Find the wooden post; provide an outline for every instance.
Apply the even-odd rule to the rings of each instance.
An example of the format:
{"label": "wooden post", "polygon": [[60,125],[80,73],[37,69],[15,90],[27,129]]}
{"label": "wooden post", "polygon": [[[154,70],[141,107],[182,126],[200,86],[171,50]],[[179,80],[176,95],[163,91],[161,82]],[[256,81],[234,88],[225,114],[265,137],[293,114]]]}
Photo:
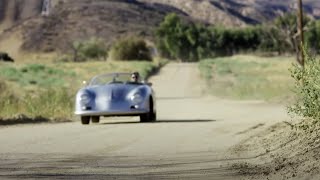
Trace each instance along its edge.
{"label": "wooden post", "polygon": [[304,39],[303,22],[303,15],[302,0],[298,0],[298,19],[297,17],[298,23],[298,32],[300,39],[299,37],[298,45],[300,48],[299,47],[300,58],[300,62],[299,62],[304,69],[304,66],[305,62],[303,49],[304,47]]}
{"label": "wooden post", "polygon": [[51,7],[51,0],[43,0],[42,11],[42,16],[49,16],[50,15]]}

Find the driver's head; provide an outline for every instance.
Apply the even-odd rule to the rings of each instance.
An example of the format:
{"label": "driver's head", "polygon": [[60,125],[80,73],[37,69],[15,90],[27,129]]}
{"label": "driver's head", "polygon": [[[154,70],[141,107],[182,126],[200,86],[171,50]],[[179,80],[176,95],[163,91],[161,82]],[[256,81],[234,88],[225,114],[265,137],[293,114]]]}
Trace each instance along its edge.
{"label": "driver's head", "polygon": [[140,77],[140,76],[138,72],[135,72],[131,74],[131,81],[134,82],[138,82]]}

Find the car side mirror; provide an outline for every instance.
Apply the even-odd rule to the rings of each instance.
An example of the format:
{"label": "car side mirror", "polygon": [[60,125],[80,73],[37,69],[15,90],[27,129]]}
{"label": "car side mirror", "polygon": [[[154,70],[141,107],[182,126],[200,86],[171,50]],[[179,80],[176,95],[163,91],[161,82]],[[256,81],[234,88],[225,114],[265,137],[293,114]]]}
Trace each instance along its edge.
{"label": "car side mirror", "polygon": [[151,87],[153,84],[151,82],[147,82],[146,84]]}

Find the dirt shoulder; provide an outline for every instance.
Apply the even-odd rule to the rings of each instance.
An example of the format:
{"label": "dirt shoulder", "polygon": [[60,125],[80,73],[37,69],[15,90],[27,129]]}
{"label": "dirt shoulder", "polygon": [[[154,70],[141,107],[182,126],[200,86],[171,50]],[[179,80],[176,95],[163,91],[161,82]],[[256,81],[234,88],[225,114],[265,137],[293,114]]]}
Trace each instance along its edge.
{"label": "dirt shoulder", "polygon": [[11,118],[0,118],[0,127],[3,126],[13,125],[22,124],[30,124],[47,123],[57,123],[72,122],[72,120],[60,118],[61,119],[56,118],[52,119],[41,117],[33,117],[35,118],[28,117],[22,114],[20,115],[16,115],[15,117]]}
{"label": "dirt shoulder", "polygon": [[233,169],[237,169],[239,173],[243,174],[243,179],[320,179],[320,166],[319,161],[320,155],[320,138],[319,134],[320,130],[320,126],[318,126],[312,130],[303,130],[294,126],[287,122],[282,122],[274,125],[263,131],[257,133],[243,141],[231,149],[231,153],[236,156],[245,158],[243,160],[233,164]]}

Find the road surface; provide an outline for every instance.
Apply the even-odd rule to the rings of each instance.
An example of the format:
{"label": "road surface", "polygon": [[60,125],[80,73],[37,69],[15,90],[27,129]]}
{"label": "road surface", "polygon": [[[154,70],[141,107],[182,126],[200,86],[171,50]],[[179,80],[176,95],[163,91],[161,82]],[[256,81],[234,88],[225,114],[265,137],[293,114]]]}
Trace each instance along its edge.
{"label": "road surface", "polygon": [[[45,124],[23,125],[0,127],[0,178],[29,179],[37,178],[52,179],[112,179],[237,179],[237,174],[228,166],[239,159],[229,154],[229,149],[251,135],[278,122],[288,119],[285,108],[279,105],[269,104],[258,101],[234,101],[221,99],[206,95],[205,86],[199,77],[197,64],[183,64],[171,63],[166,66],[155,76],[150,79],[157,94],[158,121],[154,123],[139,123],[139,117],[106,118],[99,124],[84,126],[79,122],[56,124]],[[247,158],[252,158],[249,154]]]}

